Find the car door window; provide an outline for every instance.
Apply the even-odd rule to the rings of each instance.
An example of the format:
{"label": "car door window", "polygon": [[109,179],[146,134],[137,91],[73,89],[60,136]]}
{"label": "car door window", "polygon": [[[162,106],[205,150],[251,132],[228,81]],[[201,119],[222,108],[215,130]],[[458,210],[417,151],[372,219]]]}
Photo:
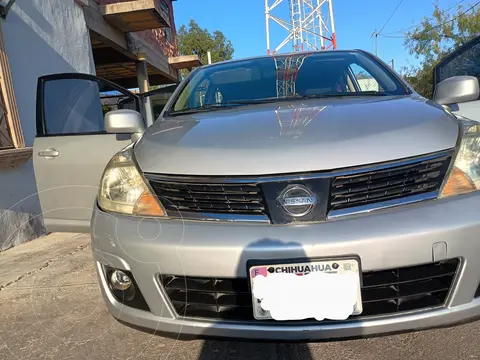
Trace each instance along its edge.
{"label": "car door window", "polygon": [[179,84],[171,84],[169,85],[165,85],[158,88],[149,92],[143,94],[142,97],[149,101],[144,101],[145,105],[150,107],[152,111],[151,112],[153,118],[153,122],[158,121],[159,117],[171,96]]}
{"label": "car door window", "polygon": [[459,48],[446,57],[435,67],[434,74],[434,81],[435,85],[449,77],[467,75],[476,77],[480,80],[480,37],[479,37]]}
{"label": "car door window", "polygon": [[357,64],[354,63],[350,65],[351,75],[355,79],[352,79],[357,85],[360,91],[383,91],[377,80],[365,69]]}
{"label": "car door window", "polygon": [[104,115],[109,111],[120,109],[129,109],[138,110],[138,103],[135,98],[128,94],[118,90],[116,86],[100,79],[96,80],[91,80],[80,78],[60,78],[43,81],[43,86],[41,106],[41,124],[37,124],[39,136],[75,135],[84,134],[105,134]]}

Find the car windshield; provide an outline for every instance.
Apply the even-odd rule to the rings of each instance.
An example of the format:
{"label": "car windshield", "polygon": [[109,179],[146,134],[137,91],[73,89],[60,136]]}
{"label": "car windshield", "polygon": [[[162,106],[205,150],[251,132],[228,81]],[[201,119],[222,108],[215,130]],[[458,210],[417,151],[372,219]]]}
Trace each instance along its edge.
{"label": "car windshield", "polygon": [[187,82],[178,96],[170,110],[170,114],[201,111],[209,111],[254,103],[271,102],[300,98],[321,97],[403,95],[407,94],[405,87],[388,71],[380,64],[367,55],[360,52],[338,51],[280,55],[235,61],[220,64],[199,69]]}

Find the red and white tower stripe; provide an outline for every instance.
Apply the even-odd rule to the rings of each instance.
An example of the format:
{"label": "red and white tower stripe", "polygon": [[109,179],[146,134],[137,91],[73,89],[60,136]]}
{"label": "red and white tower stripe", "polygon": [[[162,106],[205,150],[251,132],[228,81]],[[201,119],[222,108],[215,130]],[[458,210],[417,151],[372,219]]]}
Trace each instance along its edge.
{"label": "red and white tower stripe", "polygon": [[[291,42],[293,51],[309,51],[335,49],[337,48],[337,40],[335,31],[335,27],[333,5],[333,0],[265,0],[265,14],[266,28],[267,50],[267,54],[274,54]],[[282,42],[271,52],[271,34],[279,31],[286,32],[286,36]]]}

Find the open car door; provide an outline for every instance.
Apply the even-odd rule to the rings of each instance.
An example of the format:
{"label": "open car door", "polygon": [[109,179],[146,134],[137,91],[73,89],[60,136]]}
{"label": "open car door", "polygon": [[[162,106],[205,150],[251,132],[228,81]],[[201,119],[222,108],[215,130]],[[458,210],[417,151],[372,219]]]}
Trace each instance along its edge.
{"label": "open car door", "polygon": [[108,162],[114,154],[132,142],[129,134],[110,134],[105,131],[104,116],[106,112],[118,109],[131,109],[141,112],[139,96],[109,81],[90,75],[74,73],[50,75],[39,78],[37,90],[37,133],[33,148],[33,161],[37,187],[46,229],[50,232],[89,232],[93,206],[102,174]]}
{"label": "open car door", "polygon": [[[479,36],[462,45],[445,57],[438,63],[434,66],[433,76],[434,90],[440,82],[450,77],[467,75],[476,77],[480,83],[480,36]],[[480,98],[472,101],[451,104],[449,105],[450,109],[453,113],[473,120],[480,121]]]}
{"label": "open car door", "polygon": [[169,99],[178,86],[180,84],[176,83],[174,84],[166,85],[154,90],[141,94],[142,101],[146,110],[146,114],[144,114],[146,118],[152,118],[151,124],[156,121],[163,110]]}

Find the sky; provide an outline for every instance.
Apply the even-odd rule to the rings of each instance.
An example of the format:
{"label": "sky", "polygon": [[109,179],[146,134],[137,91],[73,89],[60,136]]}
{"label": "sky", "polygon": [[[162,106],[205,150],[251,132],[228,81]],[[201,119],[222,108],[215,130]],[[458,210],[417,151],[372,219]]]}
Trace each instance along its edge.
{"label": "sky", "polygon": [[[221,30],[233,44],[235,50],[234,59],[266,54],[265,11],[265,0],[179,0],[174,2],[175,21],[178,28],[193,19],[202,27],[210,31]],[[333,0],[334,15],[336,28],[338,49],[361,49],[375,53],[375,42],[371,35],[376,30],[380,30],[392,13],[398,4],[400,0]],[[399,31],[410,27],[420,22],[425,16],[430,17],[433,11],[433,0],[403,0],[398,9],[382,32],[385,36],[403,36]],[[414,56],[410,55],[403,44],[403,38],[388,37],[378,36],[378,54],[385,61],[390,63],[393,58],[397,72],[403,66],[419,64]],[[275,48],[285,37],[288,33],[278,25],[271,25],[271,48]],[[284,5],[276,9],[274,15],[288,19],[288,0],[284,0]],[[447,9],[461,0],[437,0],[442,9]],[[476,2],[472,0],[463,0],[462,5],[465,10]],[[292,47],[289,43],[284,49],[292,52]],[[270,5],[275,0],[269,0]],[[451,11],[457,10],[455,6]]]}

